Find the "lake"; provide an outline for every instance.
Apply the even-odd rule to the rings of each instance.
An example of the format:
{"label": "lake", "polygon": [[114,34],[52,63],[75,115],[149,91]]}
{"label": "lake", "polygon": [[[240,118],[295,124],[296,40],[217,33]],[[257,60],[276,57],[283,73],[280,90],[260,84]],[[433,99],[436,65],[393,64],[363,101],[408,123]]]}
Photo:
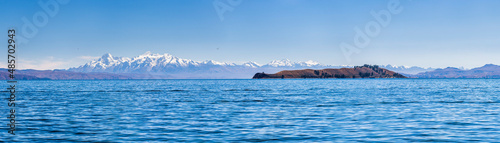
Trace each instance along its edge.
{"label": "lake", "polygon": [[1,82],[4,100],[0,108],[2,113],[0,141],[47,142],[139,142],[143,141],[156,142],[474,142],[478,141],[493,142],[500,140],[500,79],[280,79],[276,80],[62,80],[18,81],[17,86],[16,107],[16,135],[8,134],[7,117],[10,109],[7,105],[8,85],[5,81]]}

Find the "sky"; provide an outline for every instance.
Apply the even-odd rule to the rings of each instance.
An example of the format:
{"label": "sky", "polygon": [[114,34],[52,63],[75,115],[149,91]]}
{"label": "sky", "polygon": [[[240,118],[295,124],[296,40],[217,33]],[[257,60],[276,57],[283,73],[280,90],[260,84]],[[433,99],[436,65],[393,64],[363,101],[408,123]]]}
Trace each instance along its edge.
{"label": "sky", "polygon": [[[7,46],[7,30],[12,28],[16,29],[18,67],[22,69],[64,69],[81,65],[110,52],[113,56],[134,57],[149,51],[153,53],[168,53],[177,57],[199,61],[213,60],[240,64],[249,61],[265,64],[273,60],[288,59],[295,61],[313,60],[328,65],[352,65],[373,64],[384,65],[388,64],[439,68],[450,67],[460,67],[471,68],[489,64],[500,64],[500,0],[479,0],[475,1],[459,0],[351,0],[347,1],[343,0],[123,0],[119,1],[109,0],[32,0],[28,1],[10,0],[1,0],[0,29],[5,31],[4,46]],[[0,58],[7,59],[7,50],[0,53]],[[5,67],[6,62],[1,62],[0,66]]]}

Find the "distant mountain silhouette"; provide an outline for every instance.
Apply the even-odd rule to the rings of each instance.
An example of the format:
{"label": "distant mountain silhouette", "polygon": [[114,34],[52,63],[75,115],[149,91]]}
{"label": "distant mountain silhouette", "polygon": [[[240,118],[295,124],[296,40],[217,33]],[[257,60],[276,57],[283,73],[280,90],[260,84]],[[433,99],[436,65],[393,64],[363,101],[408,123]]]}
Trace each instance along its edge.
{"label": "distant mountain silhouette", "polygon": [[443,69],[437,69],[435,70],[417,74],[412,77],[421,78],[500,78],[500,66],[492,64],[486,64],[484,66],[468,70],[466,70],[450,67]]}

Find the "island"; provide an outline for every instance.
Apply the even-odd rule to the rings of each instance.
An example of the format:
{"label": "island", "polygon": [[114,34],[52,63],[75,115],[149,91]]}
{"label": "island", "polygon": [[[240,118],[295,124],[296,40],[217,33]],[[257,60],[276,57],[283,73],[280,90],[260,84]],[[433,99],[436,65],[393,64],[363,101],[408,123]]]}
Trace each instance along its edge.
{"label": "island", "polygon": [[255,74],[252,79],[274,79],[307,78],[408,78],[401,74],[383,68],[379,68],[379,66],[375,65],[370,65],[366,64],[362,66],[356,66],[352,68],[328,69],[315,70],[311,69],[295,70],[286,70],[273,74],[268,74],[263,72]]}

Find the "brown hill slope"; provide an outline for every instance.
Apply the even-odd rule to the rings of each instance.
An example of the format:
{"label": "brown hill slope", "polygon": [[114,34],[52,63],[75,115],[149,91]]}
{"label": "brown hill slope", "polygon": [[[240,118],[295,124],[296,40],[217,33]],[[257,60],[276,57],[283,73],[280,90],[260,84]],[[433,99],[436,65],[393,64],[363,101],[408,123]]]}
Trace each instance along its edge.
{"label": "brown hill slope", "polygon": [[392,71],[386,69],[380,68],[376,65],[372,66],[373,65],[365,65],[363,66],[357,66],[353,68],[329,69],[315,70],[311,69],[297,70],[289,70],[281,71],[275,74],[257,73],[254,75],[253,79],[265,79],[288,78],[407,78],[402,75]]}

